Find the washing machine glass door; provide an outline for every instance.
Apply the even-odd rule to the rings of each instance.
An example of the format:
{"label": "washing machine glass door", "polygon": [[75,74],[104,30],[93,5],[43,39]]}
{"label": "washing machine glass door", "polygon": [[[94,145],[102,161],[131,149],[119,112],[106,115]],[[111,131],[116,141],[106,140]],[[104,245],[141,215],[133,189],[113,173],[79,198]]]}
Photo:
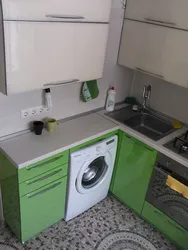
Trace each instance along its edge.
{"label": "washing machine glass door", "polygon": [[108,157],[102,156],[99,157],[90,162],[87,162],[82,168],[79,173],[76,184],[78,192],[82,193],[86,193],[90,192],[94,189],[97,188],[104,179],[108,172],[109,168],[109,166],[107,158],[109,159],[109,154]]}

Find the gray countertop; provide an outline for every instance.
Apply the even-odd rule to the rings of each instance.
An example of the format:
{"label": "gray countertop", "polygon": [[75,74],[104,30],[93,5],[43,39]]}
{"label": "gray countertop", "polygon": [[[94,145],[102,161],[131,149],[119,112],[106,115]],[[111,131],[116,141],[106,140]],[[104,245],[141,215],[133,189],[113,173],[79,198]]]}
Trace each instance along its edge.
{"label": "gray countertop", "polygon": [[66,150],[72,148],[85,142],[96,138],[120,128],[118,125],[104,118],[96,113],[91,114],[83,116],[67,121],[63,122],[59,124],[54,132],[50,133],[45,130],[42,135],[38,136],[33,133],[29,132],[0,142],[0,147],[1,149],[15,165],[16,167],[21,168],[29,165]]}

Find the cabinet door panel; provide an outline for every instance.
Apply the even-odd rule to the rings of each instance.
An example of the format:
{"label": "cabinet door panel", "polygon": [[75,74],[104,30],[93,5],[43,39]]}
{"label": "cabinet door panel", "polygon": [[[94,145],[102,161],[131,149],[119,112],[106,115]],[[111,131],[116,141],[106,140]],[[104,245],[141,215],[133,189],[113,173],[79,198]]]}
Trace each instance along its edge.
{"label": "cabinet door panel", "polygon": [[21,227],[22,243],[29,239],[36,235],[45,229],[58,221],[64,217],[66,188],[66,184],[67,178],[65,177],[49,184],[25,196],[20,199],[21,215]]}
{"label": "cabinet door panel", "polygon": [[[9,19],[14,20],[12,19],[25,20],[51,20],[51,18],[45,16],[47,15],[70,16],[68,15],[78,16],[82,16],[84,17],[83,21],[97,21],[108,22],[111,8],[111,0],[78,0],[28,0],[2,0],[4,18],[5,20]],[[64,18],[61,20],[74,20],[75,17],[71,19]]]}
{"label": "cabinet door panel", "polygon": [[56,23],[34,22],[5,22],[5,40],[7,80],[7,84],[8,94],[12,94],[22,92],[31,91],[31,90],[44,88],[44,85],[50,83],[55,83],[73,79],[75,72],[75,39],[74,25],[67,23]]}
{"label": "cabinet door panel", "polygon": [[119,57],[119,64],[134,69],[138,68],[143,70],[172,83],[185,87],[188,87],[188,51],[185,49],[188,42],[188,33],[184,31],[158,26],[151,24],[142,23],[134,21],[125,20],[122,37],[120,50]]}
{"label": "cabinet door panel", "polygon": [[147,190],[151,175],[155,162],[156,155],[156,151],[147,146],[141,142],[124,135],[122,139],[118,163],[114,178],[114,183],[112,189],[112,193],[123,202],[132,208],[138,213],[141,213],[142,208],[144,203]]}
{"label": "cabinet door panel", "polygon": [[155,226],[168,237],[173,241],[177,243],[181,249],[187,250],[188,244],[187,240],[188,238],[188,232],[183,228],[164,214],[147,202],[145,202],[144,207],[142,212],[142,216],[148,221],[150,222]]}
{"label": "cabinet door panel", "polygon": [[[156,20],[152,23],[156,23],[169,26],[176,27],[184,29],[188,29],[188,16],[187,18],[188,1],[186,0],[153,0],[128,0],[127,2],[126,17],[129,18],[139,20],[153,22],[150,20]],[[160,23],[163,22],[165,23]]]}
{"label": "cabinet door panel", "polygon": [[109,24],[76,24],[76,47],[75,51],[76,51],[75,57],[76,63],[76,78],[84,81],[89,80],[98,79],[102,77],[103,73],[103,69],[105,57],[106,47],[107,43],[108,31]]}

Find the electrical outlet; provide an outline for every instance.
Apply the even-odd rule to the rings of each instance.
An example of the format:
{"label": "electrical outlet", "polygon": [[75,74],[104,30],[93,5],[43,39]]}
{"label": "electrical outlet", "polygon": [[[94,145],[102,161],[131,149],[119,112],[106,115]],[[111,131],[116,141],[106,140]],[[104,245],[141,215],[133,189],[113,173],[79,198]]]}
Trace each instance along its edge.
{"label": "electrical outlet", "polygon": [[21,111],[21,118],[24,119],[34,116],[43,114],[49,112],[50,110],[44,106],[39,106],[37,107],[29,108]]}
{"label": "electrical outlet", "polygon": [[22,110],[21,113],[21,118],[24,119],[29,117],[30,115],[29,110],[27,108],[26,110]]}
{"label": "electrical outlet", "polygon": [[39,106],[37,107],[36,108],[36,115],[39,115],[45,113],[45,109],[44,106]]}
{"label": "electrical outlet", "polygon": [[37,111],[36,108],[31,108],[29,112],[30,116],[34,116],[37,115]]}

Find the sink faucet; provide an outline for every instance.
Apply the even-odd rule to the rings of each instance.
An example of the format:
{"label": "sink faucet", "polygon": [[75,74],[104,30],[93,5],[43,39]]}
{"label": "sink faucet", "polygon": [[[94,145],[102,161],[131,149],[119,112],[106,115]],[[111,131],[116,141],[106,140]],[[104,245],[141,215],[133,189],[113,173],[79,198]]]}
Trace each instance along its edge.
{"label": "sink faucet", "polygon": [[148,108],[147,104],[147,100],[149,100],[151,95],[151,85],[144,85],[142,98],[143,100],[142,104],[141,105],[141,111],[147,110]]}

